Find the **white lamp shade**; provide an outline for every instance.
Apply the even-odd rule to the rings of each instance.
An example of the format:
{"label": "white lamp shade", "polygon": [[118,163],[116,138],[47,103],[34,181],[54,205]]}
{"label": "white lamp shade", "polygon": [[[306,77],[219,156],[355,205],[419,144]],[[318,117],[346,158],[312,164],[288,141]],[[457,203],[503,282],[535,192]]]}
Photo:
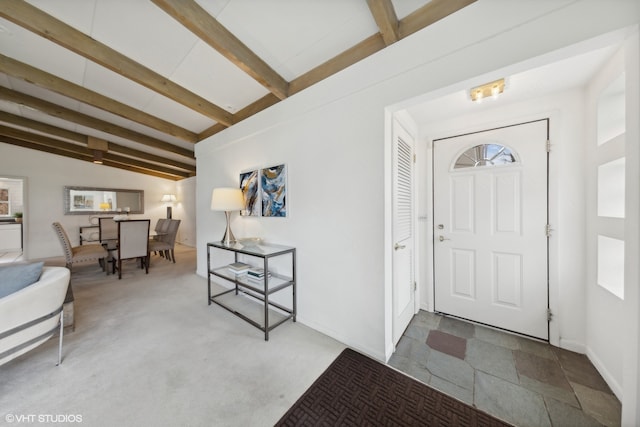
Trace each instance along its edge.
{"label": "white lamp shade", "polygon": [[176,202],[177,200],[176,196],[172,194],[166,194],[162,196],[161,202]]}
{"label": "white lamp shade", "polygon": [[211,205],[211,210],[224,211],[237,211],[244,208],[244,198],[241,189],[237,188],[216,188],[212,190]]}

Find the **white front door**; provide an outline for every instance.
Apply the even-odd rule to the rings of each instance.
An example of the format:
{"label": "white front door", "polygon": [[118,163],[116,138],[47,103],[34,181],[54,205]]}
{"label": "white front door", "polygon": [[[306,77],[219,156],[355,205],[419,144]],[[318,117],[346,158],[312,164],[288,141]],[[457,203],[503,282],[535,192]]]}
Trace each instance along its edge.
{"label": "white front door", "polygon": [[433,144],[434,174],[434,247],[435,311],[444,313],[538,338],[548,340],[547,310],[548,306],[547,216],[547,159],[548,119],[437,140]]}
{"label": "white front door", "polygon": [[414,145],[412,136],[398,123],[394,121],[393,146],[393,239],[394,243],[392,267],[393,271],[393,341],[396,345],[415,313],[414,258],[414,216],[413,207]]}

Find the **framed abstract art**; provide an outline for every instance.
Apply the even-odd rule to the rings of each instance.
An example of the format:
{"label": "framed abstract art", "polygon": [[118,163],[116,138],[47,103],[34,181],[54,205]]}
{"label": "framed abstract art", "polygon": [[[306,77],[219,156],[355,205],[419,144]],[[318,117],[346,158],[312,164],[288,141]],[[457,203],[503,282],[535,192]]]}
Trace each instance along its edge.
{"label": "framed abstract art", "polygon": [[285,164],[279,165],[242,172],[240,174],[240,187],[243,193],[245,201],[245,206],[241,213],[242,216],[287,217],[287,168]]}
{"label": "framed abstract art", "polygon": [[259,178],[259,170],[254,170],[252,171],[244,172],[240,174],[240,187],[243,193],[245,201],[245,208],[239,213],[243,216],[260,216],[262,207],[259,190],[260,181]]}
{"label": "framed abstract art", "polygon": [[274,166],[261,169],[261,185],[262,207],[262,216],[267,217],[287,217],[287,169],[285,164]]}

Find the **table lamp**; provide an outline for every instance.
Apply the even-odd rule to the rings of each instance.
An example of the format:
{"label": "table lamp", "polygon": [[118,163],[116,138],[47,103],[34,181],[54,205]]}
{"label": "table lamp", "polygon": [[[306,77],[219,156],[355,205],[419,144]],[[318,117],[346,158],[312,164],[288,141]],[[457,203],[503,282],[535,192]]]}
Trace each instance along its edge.
{"label": "table lamp", "polygon": [[166,194],[162,196],[161,201],[167,203],[167,211],[166,218],[171,220],[172,216],[172,204],[178,200],[174,194]]}
{"label": "table lamp", "polygon": [[244,198],[241,189],[237,188],[223,188],[213,188],[211,200],[211,210],[224,211],[226,216],[226,228],[225,233],[221,241],[225,245],[229,245],[236,242],[235,236],[233,234],[230,227],[230,215],[232,211],[238,211],[244,208]]}

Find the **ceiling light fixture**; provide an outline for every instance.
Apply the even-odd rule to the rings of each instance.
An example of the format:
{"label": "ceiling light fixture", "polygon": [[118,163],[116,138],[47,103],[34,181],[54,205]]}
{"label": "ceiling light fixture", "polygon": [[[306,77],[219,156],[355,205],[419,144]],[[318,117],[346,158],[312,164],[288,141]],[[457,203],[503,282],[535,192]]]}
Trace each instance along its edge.
{"label": "ceiling light fixture", "polygon": [[98,164],[103,164],[103,156],[108,150],[108,142],[104,140],[97,138],[89,136],[87,139],[87,147],[92,150],[93,156],[93,163]]}
{"label": "ceiling light fixture", "polygon": [[495,99],[504,91],[505,87],[505,79],[503,78],[498,80],[475,87],[469,90],[471,100],[480,103],[484,98],[491,97]]}
{"label": "ceiling light fixture", "polygon": [[103,152],[99,150],[93,150],[93,163],[98,164],[103,164]]}

